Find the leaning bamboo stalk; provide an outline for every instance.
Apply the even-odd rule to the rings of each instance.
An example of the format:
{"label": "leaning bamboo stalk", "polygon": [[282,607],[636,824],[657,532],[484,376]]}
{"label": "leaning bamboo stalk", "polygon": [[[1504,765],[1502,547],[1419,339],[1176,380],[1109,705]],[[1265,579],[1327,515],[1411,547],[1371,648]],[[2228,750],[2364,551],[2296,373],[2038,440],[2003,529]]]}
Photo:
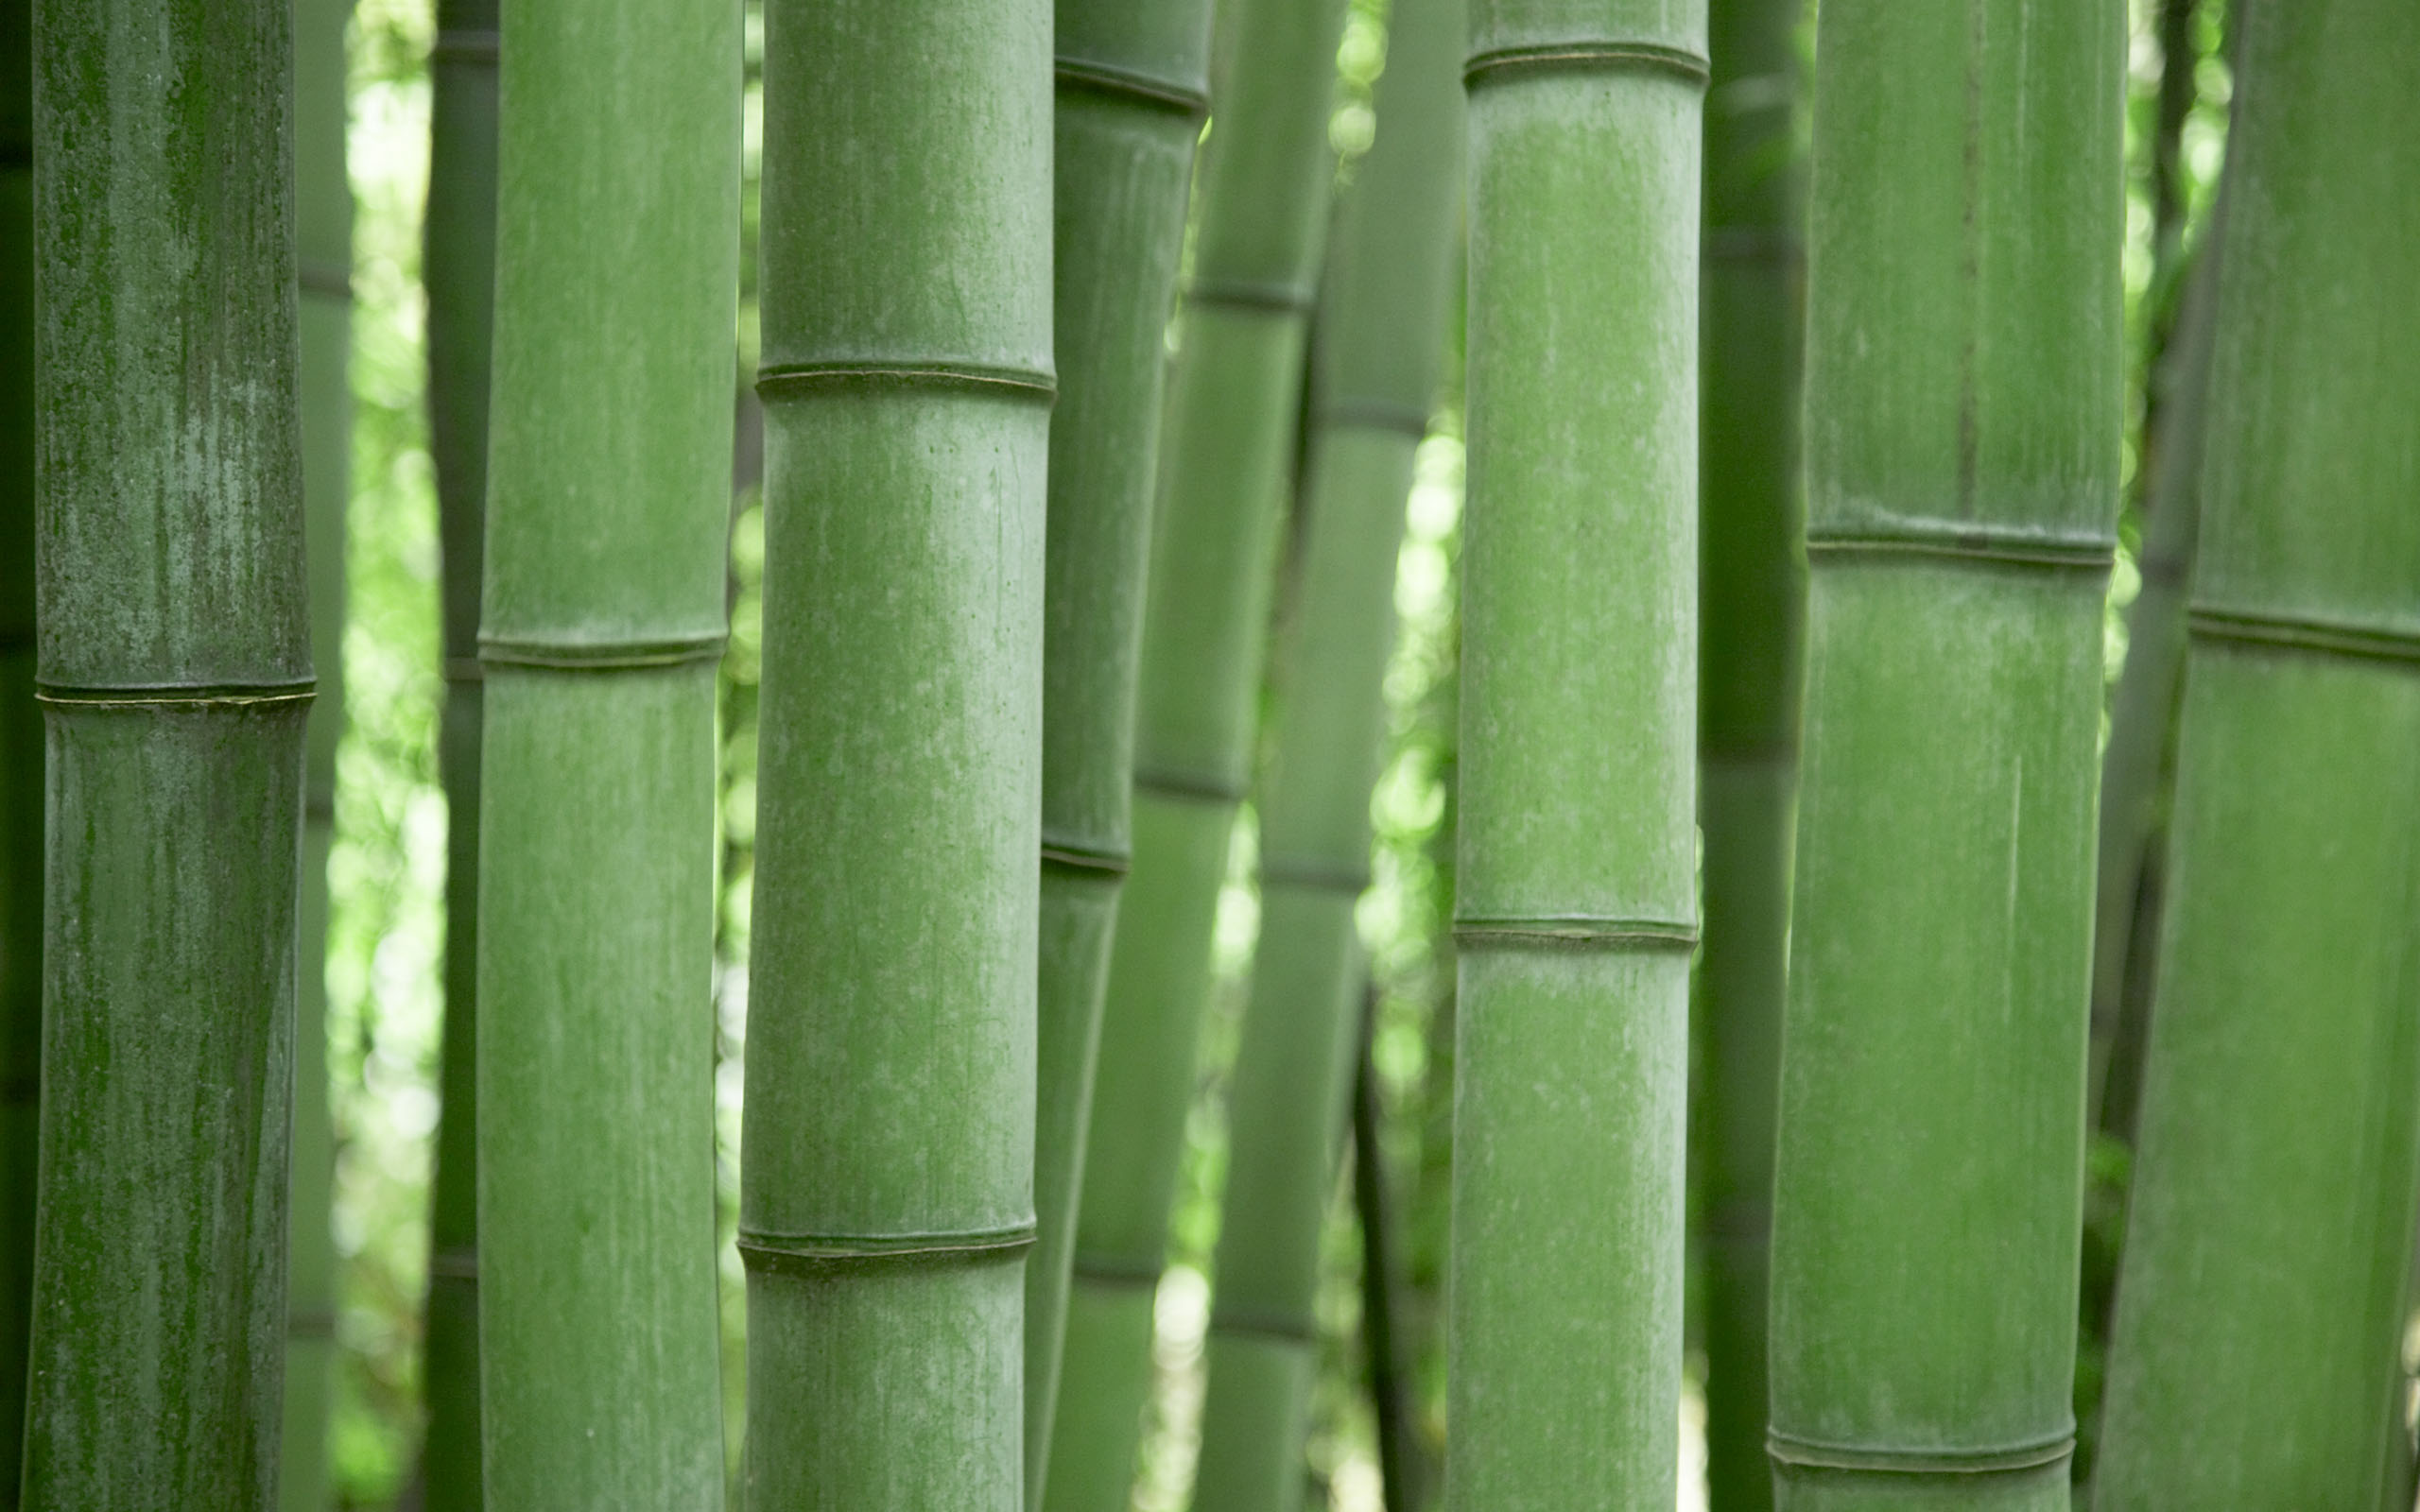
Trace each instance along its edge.
{"label": "leaning bamboo stalk", "polygon": [[497,0],[442,0],[431,58],[431,145],[423,263],[427,305],[428,415],[441,519],[442,697],[439,764],[448,804],[442,1027],[439,1081],[441,1116],[435,1143],[423,1377],[426,1424],[420,1467],[425,1512],[476,1512],[481,1500],[475,1073],[481,687],[477,644],[482,567],[494,274],[498,41]]}
{"label": "leaning bamboo stalk", "polygon": [[10,0],[0,13],[0,1509],[18,1506],[32,1280],[42,1025],[43,730],[36,693],[34,235],[31,30],[32,0]]}
{"label": "leaning bamboo stalk", "polygon": [[2066,1508],[2075,1330],[2102,598],[2111,558],[2119,452],[2122,7],[2114,0],[2037,0],[1972,9],[1829,0],[1819,16],[1807,363],[1808,657],[1775,1187],[1770,1441],[1779,1505]]}
{"label": "leaning bamboo stalk", "polygon": [[138,0],[39,0],[34,68],[39,667],[47,751],[43,1130],[24,1499],[28,1507],[267,1509],[274,1498],[285,1316],[287,1151],[310,643],[297,415],[289,13],[285,0],[162,7]]}
{"label": "leaning bamboo stalk", "polygon": [[2420,45],[2409,9],[2391,0],[2332,0],[2321,5],[2257,5],[2244,13],[2206,423],[2202,540],[2196,568],[2158,974],[2096,1489],[2097,1506],[2378,1506],[2402,1407],[2398,1361],[2420,1156],[2420,982],[2407,939],[2420,883],[2420,458],[2411,419],[2420,400],[2420,309],[2407,298],[2420,244],[2420,169],[2396,124]]}
{"label": "leaning bamboo stalk", "polygon": [[750,1347],[745,1493],[752,1507],[811,1509],[927,1507],[1010,1512],[1022,1504],[1022,1267],[1032,1238],[1045,517],[1051,366],[1051,4],[1039,0],[970,7],[948,0],[771,0],[767,9],[762,263],[767,539],[758,831],[739,1246],[748,1268]]}
{"label": "leaning bamboo stalk", "polygon": [[1689,953],[1697,936],[1694,858],[1701,91],[1707,76],[1704,6],[1639,0],[1475,0],[1470,60],[1469,502],[1464,528],[1458,992],[1446,1503],[1455,1506],[1658,1508],[1673,1501],[1682,1340],[1683,1168]]}
{"label": "leaning bamboo stalk", "polygon": [[1154,1288],[1161,1273],[1209,975],[1211,932],[1232,829],[1249,764],[1276,549],[1297,417],[1301,359],[1330,173],[1324,135],[1345,5],[1339,0],[1244,0],[1220,17],[1222,75],[1201,165],[1192,279],[1181,303],[1180,347],[1167,398],[1145,620],[1133,776],[1133,861],[1113,944],[1078,1220],[1061,1386],[1050,1443],[1046,1505],[1057,1512],[1114,1512],[1127,1504],[1148,1383]]}
{"label": "leaning bamboo stalk", "polygon": [[515,1512],[599,1507],[714,1508],[723,1494],[715,1260],[710,985],[714,910],[715,674],[725,632],[724,570],[739,190],[740,15],[719,0],[606,0],[575,9],[511,0],[501,78],[491,462],[478,643],[483,679],[475,1048],[480,1358],[485,1499]]}
{"label": "leaning bamboo stalk", "polygon": [[1062,0],[1056,28],[1054,322],[1059,395],[1051,424],[1046,563],[1035,1183],[1037,1242],[1026,1272],[1026,1504],[1040,1507],[1060,1362],[1100,1017],[1119,892],[1131,860],[1133,725],[1167,327],[1176,280],[1192,165],[1208,94],[1209,0]]}
{"label": "leaning bamboo stalk", "polygon": [[1194,1506],[1201,1512],[1257,1512],[1299,1506],[1305,1479],[1303,1453],[1319,1360],[1315,1302],[1320,1247],[1360,1040],[1356,904],[1369,879],[1371,797],[1385,737],[1384,675],[1394,638],[1393,591],[1414,456],[1426,430],[1444,346],[1443,328],[1459,252],[1462,0],[1398,0],[1388,14],[1387,68],[1377,86],[1376,135],[1339,212],[1313,370],[1293,613],[1274,650],[1271,754],[1258,790],[1261,894],[1260,938],[1228,1101],[1230,1140],[1207,1357],[1208,1379]]}
{"label": "leaning bamboo stalk", "polygon": [[1768,1390],[1766,1353],[1772,1187],[1799,718],[1803,512],[1798,479],[1799,376],[1804,310],[1801,162],[1792,141],[1799,0],[1712,0],[1709,17],[1712,67],[1705,118],[1700,575],[1703,602],[1699,724],[1704,945],[1695,986],[1703,1056],[1694,1118],[1703,1228],[1708,1503],[1724,1512],[1770,1507],[1772,1477],[1764,1444]]}

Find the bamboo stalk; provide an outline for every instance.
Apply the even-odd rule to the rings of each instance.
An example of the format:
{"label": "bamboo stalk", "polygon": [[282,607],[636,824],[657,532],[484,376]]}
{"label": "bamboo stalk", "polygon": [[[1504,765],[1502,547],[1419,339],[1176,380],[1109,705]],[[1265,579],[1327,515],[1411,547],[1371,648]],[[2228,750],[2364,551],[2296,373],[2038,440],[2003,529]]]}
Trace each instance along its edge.
{"label": "bamboo stalk", "polygon": [[1764,1445],[1768,1391],[1766,1350],[1772,1174],[1801,685],[1803,498],[1798,484],[1798,431],[1805,289],[1801,164],[1791,137],[1799,0],[1713,0],[1709,11],[1712,71],[1704,120],[1701,464],[1700,810],[1704,945],[1694,987],[1703,1057],[1694,1117],[1703,1228],[1708,1503],[1720,1512],[1754,1512],[1772,1505],[1772,1474]]}
{"label": "bamboo stalk", "polygon": [[1436,392],[1451,280],[1458,265],[1461,118],[1458,68],[1465,27],[1461,0],[1398,0],[1388,15],[1387,70],[1377,85],[1377,133],[1339,212],[1313,374],[1294,613],[1275,649],[1272,750],[1259,788],[1261,905],[1260,941],[1229,1094],[1229,1152],[1207,1349],[1207,1385],[1194,1506],[1198,1512],[1289,1512],[1303,1501],[1305,1440],[1319,1362],[1315,1302],[1321,1246],[1360,1038],[1356,902],[1369,881],[1371,797],[1385,736],[1384,676],[1394,638],[1393,590],[1414,459]]}
{"label": "bamboo stalk", "polygon": [[295,235],[289,121],[291,41],[286,0],[38,0],[34,77],[39,666],[47,750],[43,1090],[24,1503],[36,1508],[268,1507],[274,1497],[285,1314],[287,1153],[310,634],[297,430]]}
{"label": "bamboo stalk", "polygon": [[35,692],[36,626],[35,369],[31,0],[0,6],[0,478],[7,478],[5,503],[0,503],[0,1510],[18,1506],[35,1227],[42,1022],[43,731]]}
{"label": "bamboo stalk", "polygon": [[426,300],[429,422],[439,500],[441,556],[443,702],[441,714],[440,765],[448,805],[440,1121],[435,1142],[423,1378],[427,1418],[420,1469],[425,1512],[475,1512],[482,1505],[478,1335],[475,1079],[476,943],[482,692],[477,645],[482,569],[494,276],[498,40],[497,0],[441,0],[431,58],[431,146],[423,264]]}
{"label": "bamboo stalk", "polygon": [[1782,1507],[2066,1508],[2076,1309],[2102,600],[2112,553],[2121,406],[2120,124],[2123,7],[2110,0],[1935,7],[1829,0],[1819,16],[1807,375],[1808,661],[1775,1191],[1770,1441]]}
{"label": "bamboo stalk", "polygon": [[762,266],[768,530],[758,840],[739,1245],[750,1272],[746,1499],[761,1508],[928,1507],[1009,1512],[1022,1504],[1022,1317],[1024,1256],[1032,1240],[1045,517],[1051,367],[1051,6],[1045,0],[971,7],[942,0],[770,0],[767,10]]}
{"label": "bamboo stalk", "polygon": [[1045,583],[1043,808],[1035,1173],[1037,1242],[1026,1270],[1025,1504],[1042,1505],[1103,997],[1119,893],[1131,861],[1133,726],[1167,323],[1182,248],[1188,186],[1206,98],[1211,9],[1206,0],[1061,0],[1056,28],[1054,327],[1060,390],[1051,426]]}
{"label": "bamboo stalk", "polygon": [[1374,1057],[1379,995],[1374,984],[1363,984],[1351,1117],[1354,1205],[1361,1240],[1361,1326],[1366,1386],[1371,1400],[1385,1512],[1416,1512],[1426,1502],[1428,1471],[1418,1435],[1412,1377],[1415,1365],[1408,1337],[1399,1219],[1384,1150],[1385,1106]]}
{"label": "bamboo stalk", "polygon": [[1477,0],[1466,77],[1470,94],[1469,500],[1464,527],[1457,1055],[1445,1503],[1454,1506],[1661,1508],[1674,1500],[1682,1332],[1683,1201],[1688,964],[1695,938],[1696,493],[1701,94],[1706,77],[1704,6],[1636,0]]}
{"label": "bamboo stalk", "polygon": [[2403,147],[2397,101],[2420,54],[2409,9],[2386,0],[2334,0],[2322,6],[2258,5],[2245,12],[2209,392],[2202,541],[2194,587],[2158,980],[2112,1354],[2096,1505],[2378,1506],[2400,1419],[2399,1348],[2420,1157],[2420,982],[2405,941],[2420,876],[2420,791],[2409,755],[2419,734],[2420,519],[2410,507],[2420,478],[2409,419],[2420,392],[2420,313],[2404,298],[2420,236],[2420,166]]}
{"label": "bamboo stalk", "polygon": [[715,1255],[710,986],[714,903],[715,669],[725,635],[724,572],[739,192],[740,14],[719,0],[618,0],[571,9],[512,1],[500,90],[493,427],[479,638],[483,678],[476,1030],[479,1333],[485,1497],[498,1506],[524,1509],[719,1508],[723,1493]]}
{"label": "bamboo stalk", "polygon": [[1294,440],[1303,345],[1331,171],[1325,131],[1345,6],[1339,0],[1241,0],[1222,16],[1215,124],[1202,151],[1191,282],[1184,293],[1160,457],[1135,739],[1132,865],[1113,943],[1077,1228],[1063,1359],[1044,1504],[1053,1512],[1117,1512],[1127,1504],[1149,1380],[1153,1293],[1161,1272],[1208,980],[1211,934],[1234,818],[1248,771],[1276,552]]}

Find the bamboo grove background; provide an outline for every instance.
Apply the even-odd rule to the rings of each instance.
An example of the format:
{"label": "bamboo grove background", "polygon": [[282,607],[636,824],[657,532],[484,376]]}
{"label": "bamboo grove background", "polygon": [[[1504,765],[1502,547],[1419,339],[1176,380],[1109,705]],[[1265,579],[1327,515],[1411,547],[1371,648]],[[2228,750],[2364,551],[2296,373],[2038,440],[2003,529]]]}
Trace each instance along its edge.
{"label": "bamboo grove background", "polygon": [[[473,177],[492,118],[493,9],[473,0],[297,1],[301,111],[321,124],[302,161],[304,374],[349,335],[350,415],[307,414],[305,424],[349,426],[341,640],[319,639],[322,696],[343,688],[326,852],[326,1135],[300,1100],[296,1157],[332,1171],[326,1255],[295,1246],[292,1380],[326,1369],[325,1472],[288,1447],[289,1507],[467,1504],[438,1485],[464,1466],[460,1403],[423,1402],[430,1359],[461,1343],[424,1298],[458,1291],[472,1273],[461,1206],[431,1208],[441,1091],[459,1108],[441,1029],[449,982],[468,984],[464,918],[449,922],[445,885],[452,836],[475,799],[442,752],[476,703],[459,608],[444,608],[469,533],[439,502],[480,489],[444,474],[478,454],[458,406],[429,421],[430,284],[482,228],[461,199],[429,201],[431,134]],[[1376,1134],[1396,1211],[1411,1461],[1433,1465],[1443,1447],[1444,1228],[1456,970],[1453,948],[1462,482],[1461,352],[1451,345],[1435,381],[1420,421],[1391,594],[1398,627],[1386,668],[1366,893],[1357,913],[1371,987],[1365,1130]],[[2164,775],[2175,761],[2149,658],[2182,656],[2183,600],[2163,563],[2191,557],[2191,504],[2162,501],[2161,438],[2193,385],[2188,289],[2217,203],[2232,85],[2225,0],[2132,0],[2127,60],[2123,510],[2101,627],[2110,789],[2141,795],[2104,814],[2104,845],[2136,848],[2169,822]],[[745,1361],[738,1221],[738,1109],[747,1051],[762,620],[764,419],[744,379],[760,366],[755,271],[765,35],[755,5],[745,15],[740,270],[728,517],[730,642],[717,688],[715,982],[725,1461],[736,1469]],[[1230,1138],[1256,945],[1273,904],[1255,881],[1270,850],[1257,797],[1245,799],[1227,849],[1163,1272],[1149,1301],[1153,1330],[1132,1503],[1137,1512],[1177,1512],[1194,1492],[1212,1412],[1221,1201],[1244,1147]],[[1697,1014],[1681,1489],[1683,1505],[1763,1506],[1762,1381],[1744,1405],[1743,1368],[1763,1329],[1762,1278],[1734,1263],[1737,1241],[1767,1221],[1738,1199],[1767,1178],[1726,1154],[1766,1137],[1754,1127],[1725,1133],[1704,1089],[1772,1074],[1754,1012]],[[1706,103],[1708,341],[1718,288],[1742,312],[1791,301],[1807,129],[1806,92],[1774,89],[1774,68],[1807,69],[1813,27],[1796,4],[1720,0]],[[2147,931],[2164,880],[2155,862],[2101,902],[2076,1404],[2090,1467],[2140,1089],[2142,1003],[2158,968]],[[1383,1435],[1364,1386],[1362,1246],[1356,1208],[1341,1185],[1326,1194],[1308,1322],[1308,1489],[1343,1512],[1378,1505]],[[1409,60],[1385,0],[1355,0],[1338,12],[1320,219],[1349,199]],[[1756,765],[1789,753],[1789,730],[1726,726],[1705,710],[1708,946],[1719,938],[1720,793],[1751,833],[1781,781]],[[1318,543],[1292,530],[1274,597],[1282,665],[1293,593],[1320,562]],[[327,146],[340,76],[351,226],[332,202]],[[1282,685],[1260,698],[1255,771],[1285,738]],[[350,234],[350,332],[334,310]],[[1795,354],[1781,352],[1756,380],[1786,388]],[[1330,330],[1324,302],[1309,339],[1314,374]],[[1752,909],[1759,839],[1741,841]],[[1724,587],[1709,562],[1705,624]],[[315,510],[334,485],[323,471],[309,481]],[[318,758],[306,774],[316,804],[327,792]],[[1322,301],[1350,275],[1330,261]],[[320,1442],[307,1410],[289,1432]],[[1712,776],[1727,730],[1732,768]],[[1720,1004],[1702,971],[1698,1003]]]}

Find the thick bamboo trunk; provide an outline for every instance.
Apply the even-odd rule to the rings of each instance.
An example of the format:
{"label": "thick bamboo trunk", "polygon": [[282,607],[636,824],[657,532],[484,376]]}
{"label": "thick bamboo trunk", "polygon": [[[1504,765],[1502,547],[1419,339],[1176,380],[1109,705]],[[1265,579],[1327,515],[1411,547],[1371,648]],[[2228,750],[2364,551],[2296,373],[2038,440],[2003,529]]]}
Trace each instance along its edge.
{"label": "thick bamboo trunk", "polygon": [[1193,256],[1160,456],[1135,743],[1132,863],[1113,943],[1078,1220],[1061,1386],[1051,1435],[1046,1504],[1053,1512],[1116,1512],[1127,1504],[1149,1377],[1153,1292],[1161,1272],[1208,980],[1211,934],[1234,817],[1249,768],[1276,549],[1295,438],[1303,344],[1331,173],[1325,133],[1343,13],[1342,0],[1241,0],[1224,18],[1217,122],[1203,149]]}
{"label": "thick bamboo trunk", "polygon": [[1808,658],[1775,1192],[1770,1438],[1781,1507],[2066,1508],[2077,1278],[2102,599],[2111,557],[2119,454],[2122,5],[2107,0],[1914,7],[1889,0],[1828,0],[1819,19],[1807,378]]}
{"label": "thick bamboo trunk", "polygon": [[1693,1119],[1703,1237],[1708,1498],[1717,1512],[1759,1512],[1772,1502],[1766,1446],[1769,1243],[1801,681],[1803,513],[1798,447],[1804,284],[1800,161],[1791,137],[1800,0],[1712,0],[1709,17],[1712,70],[1704,120],[1701,459],[1700,812],[1704,945],[1696,981],[1696,1011],[1703,1057]]}
{"label": "thick bamboo trunk", "polygon": [[1022,1273],[1035,1229],[1032,1205],[1046,482],[1051,393],[1051,7],[1048,0],[770,0],[767,13],[762,266],[768,533],[758,841],[739,1246],[748,1267],[750,1345],[745,1491],[750,1506],[816,1512],[902,1506],[1010,1512],[1023,1502]]}
{"label": "thick bamboo trunk", "polygon": [[1167,324],[1182,247],[1188,186],[1207,94],[1209,0],[1060,0],[1056,33],[1054,320],[1059,395],[1051,424],[1045,596],[1043,808],[1035,1173],[1037,1243],[1026,1268],[1026,1504],[1040,1507],[1047,1461],[1100,1019],[1119,892],[1132,858],[1133,723]]}
{"label": "thick bamboo trunk", "polygon": [[1371,795],[1385,737],[1384,675],[1394,637],[1395,574],[1414,459],[1434,400],[1459,241],[1463,0],[1398,0],[1388,15],[1387,69],[1377,87],[1377,133],[1339,212],[1314,363],[1294,610],[1274,651],[1276,700],[1270,759],[1258,790],[1262,913],[1256,961],[1229,1098],[1230,1143],[1207,1354],[1208,1383],[1194,1506],[1198,1512],[1287,1512],[1301,1504],[1306,1476],[1303,1452],[1319,1360],[1315,1302],[1320,1248],[1361,1038],[1357,900],[1369,883]]}
{"label": "thick bamboo trunk", "polygon": [[2420,971],[2406,942],[2420,885],[2420,458],[2411,436],[2420,394],[2420,309],[2407,296],[2420,265],[2420,167],[2398,123],[2420,44],[2409,7],[2389,0],[2257,5],[2244,18],[2202,482],[2203,505],[2158,978],[2097,1484],[2097,1506],[2378,1506],[2401,1409],[2397,1361],[2420,1149]]}
{"label": "thick bamboo trunk", "polygon": [[34,224],[33,220],[31,0],[8,0],[0,14],[0,1510],[18,1506],[32,1279],[42,1023],[43,730],[36,696]]}
{"label": "thick bamboo trunk", "polygon": [[1704,5],[1685,0],[1476,0],[1466,77],[1470,93],[1469,501],[1464,530],[1458,991],[1446,1504],[1464,1507],[1663,1508],[1674,1498],[1682,1321],[1683,1206],[1688,972],[1695,921],[1698,387],[1701,97],[1707,72]]}
{"label": "thick bamboo trunk", "polygon": [[427,301],[428,414],[441,518],[443,695],[439,764],[448,804],[443,1019],[439,1081],[441,1118],[435,1142],[423,1377],[426,1421],[420,1473],[424,1512],[475,1512],[481,1504],[475,1073],[481,687],[477,644],[482,568],[494,275],[498,42],[496,0],[443,0],[431,59],[431,146],[423,265]]}
{"label": "thick bamboo trunk", "polygon": [[739,175],[740,16],[721,0],[604,0],[574,9],[511,0],[501,84],[492,464],[478,647],[483,667],[476,1047],[480,1364],[485,1497],[513,1510],[720,1507],[723,1492],[715,1256],[710,983],[714,901],[715,668],[722,644]]}
{"label": "thick bamboo trunk", "polygon": [[96,1512],[133,1508],[265,1509],[274,1498],[285,1317],[287,1160],[305,733],[311,670],[297,404],[289,11],[285,0],[40,0],[36,11],[39,683],[45,714],[47,840],[40,1200],[24,1487],[26,1506]]}

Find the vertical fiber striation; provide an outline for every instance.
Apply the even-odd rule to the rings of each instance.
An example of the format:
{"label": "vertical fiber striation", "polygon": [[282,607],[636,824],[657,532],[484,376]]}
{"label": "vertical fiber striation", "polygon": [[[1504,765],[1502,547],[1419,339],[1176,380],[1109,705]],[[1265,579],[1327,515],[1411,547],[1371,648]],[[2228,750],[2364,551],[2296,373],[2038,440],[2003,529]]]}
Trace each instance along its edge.
{"label": "vertical fiber striation", "polygon": [[740,15],[722,0],[613,0],[572,8],[508,0],[500,99],[492,441],[478,645],[485,675],[479,840],[476,1058],[480,1365],[485,1497],[516,1512],[603,1508],[718,1509],[723,1495],[714,1233],[711,969],[714,898],[715,665],[721,650],[739,185]]}
{"label": "vertical fiber striation", "polygon": [[42,1007],[43,808],[43,724],[35,694],[35,256],[32,165],[32,0],[8,0],[0,11],[0,1509],[18,1505],[35,1228]]}
{"label": "vertical fiber striation", "polygon": [[2410,924],[2420,891],[2420,454],[2411,419],[2420,399],[2420,309],[2408,297],[2420,259],[2420,166],[2397,120],[2420,46],[2409,7],[2384,0],[2259,5],[2240,16],[2241,79],[2230,148],[2201,488],[2203,505],[2157,979],[2095,1496],[2099,1507],[2386,1505],[2389,1436],[2402,1432],[2399,1349],[2420,1150],[2420,969]]}

